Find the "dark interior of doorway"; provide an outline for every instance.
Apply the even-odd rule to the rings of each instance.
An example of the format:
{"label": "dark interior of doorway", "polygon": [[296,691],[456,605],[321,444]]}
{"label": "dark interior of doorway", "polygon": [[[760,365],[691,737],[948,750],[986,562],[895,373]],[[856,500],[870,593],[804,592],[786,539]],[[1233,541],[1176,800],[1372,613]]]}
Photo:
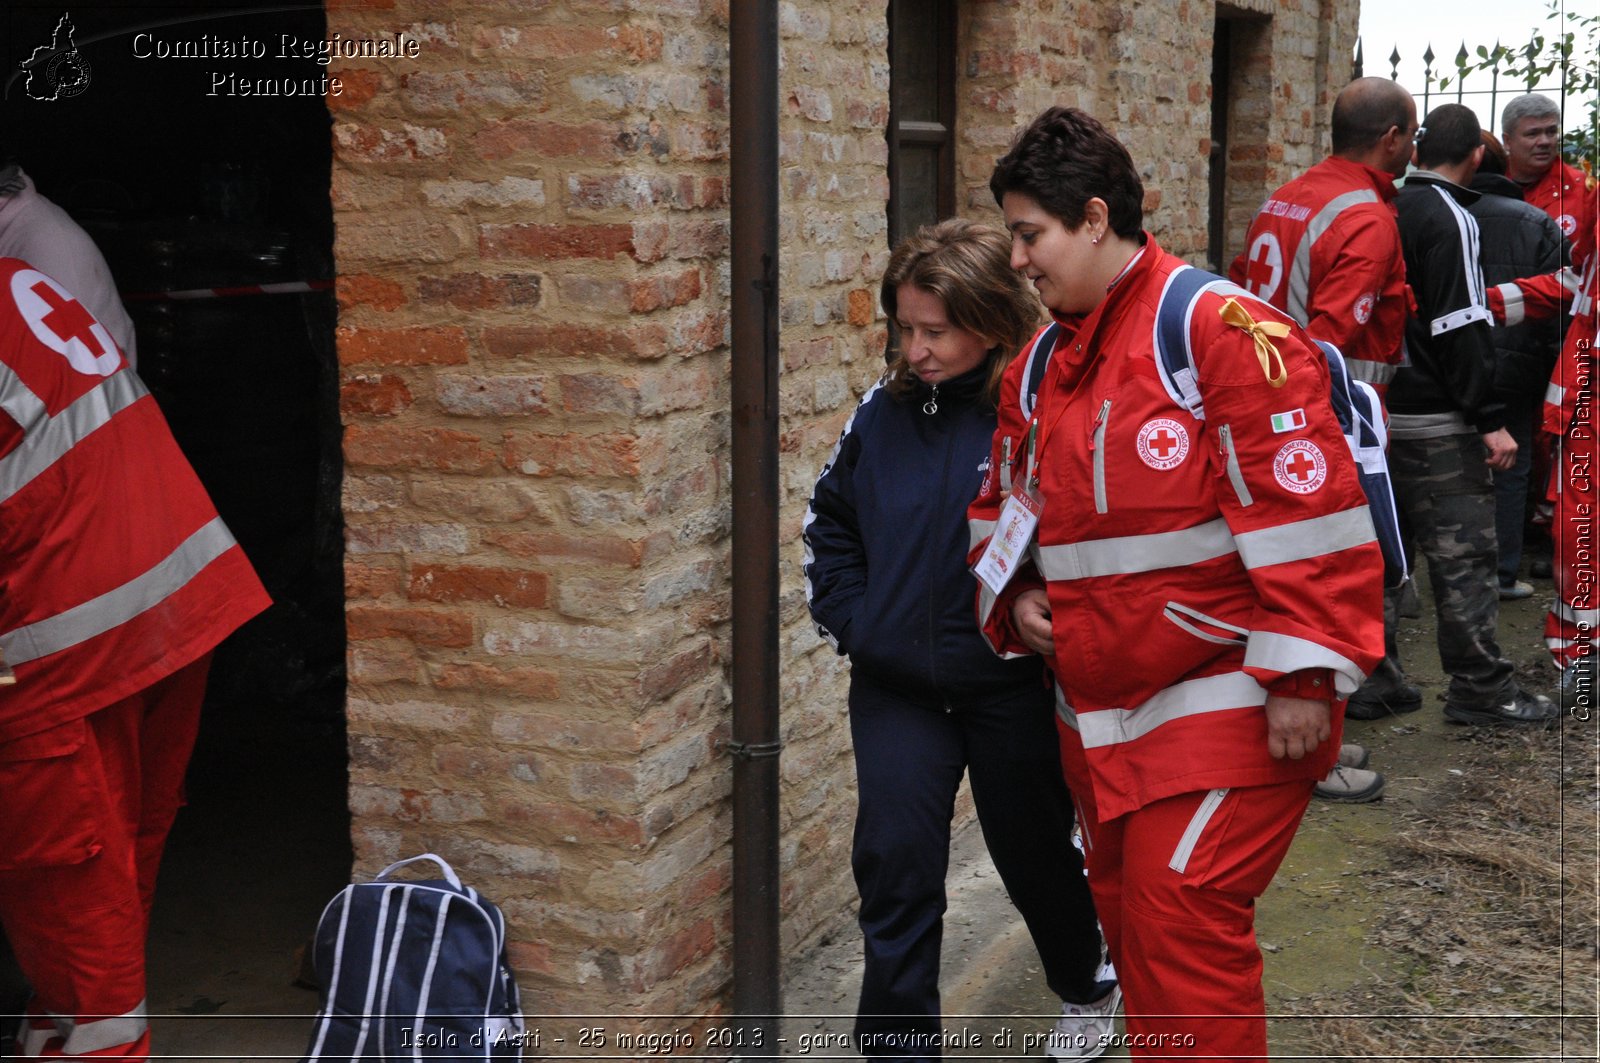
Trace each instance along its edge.
{"label": "dark interior of doorway", "polygon": [[[200,741],[189,776],[189,807],[178,821],[163,869],[152,936],[151,1007],[197,1014],[315,1007],[315,996],[266,998],[231,977],[287,986],[293,976],[293,951],[306,940],[324,901],[348,879],[350,860],[343,711],[344,681],[339,432],[332,278],[329,115],[322,97],[210,95],[215,72],[306,84],[327,70],[308,59],[275,60],[281,34],[314,41],[327,36],[321,5],[263,7],[260,3],[90,4],[10,0],[1,16],[7,76],[55,33],[67,9],[89,81],[76,95],[46,101],[30,98],[13,77],[0,108],[0,135],[42,192],[67,209],[101,244],[137,326],[140,374],[157,397],[177,438],[274,599],[273,607],[227,640],[215,658]],[[176,299],[163,292],[241,288],[312,281],[312,292]],[[219,42],[263,41],[269,57],[217,56]],[[169,53],[209,49],[211,58],[181,58]]]}

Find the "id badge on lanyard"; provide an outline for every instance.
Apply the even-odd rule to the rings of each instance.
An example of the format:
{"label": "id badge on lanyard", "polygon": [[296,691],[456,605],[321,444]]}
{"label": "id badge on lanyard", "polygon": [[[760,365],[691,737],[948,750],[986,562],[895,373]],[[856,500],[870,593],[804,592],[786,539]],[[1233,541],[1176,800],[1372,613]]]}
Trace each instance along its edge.
{"label": "id badge on lanyard", "polygon": [[987,547],[971,571],[996,596],[1005,588],[1024,560],[1029,545],[1034,538],[1043,508],[1043,502],[1038,495],[1035,474],[1036,455],[1034,449],[1037,423],[1029,433],[1028,464],[1025,476],[1015,484],[1000,513]]}

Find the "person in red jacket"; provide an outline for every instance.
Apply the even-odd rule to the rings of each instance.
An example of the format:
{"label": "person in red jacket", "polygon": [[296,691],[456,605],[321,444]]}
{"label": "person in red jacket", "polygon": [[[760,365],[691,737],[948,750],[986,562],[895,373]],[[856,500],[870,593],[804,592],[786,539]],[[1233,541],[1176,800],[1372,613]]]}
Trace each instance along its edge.
{"label": "person in red jacket", "polygon": [[[1596,534],[1596,469],[1595,344],[1600,323],[1600,255],[1590,255],[1572,304],[1571,317],[1563,349],[1546,395],[1543,429],[1555,438],[1550,494],[1556,506],[1552,525],[1555,597],[1545,623],[1546,642],[1557,666],[1563,669],[1561,693],[1564,708],[1586,717],[1594,708],[1597,632],[1600,627],[1600,599],[1597,594]],[[1600,218],[1591,224],[1600,229]]]}
{"label": "person in red jacket", "polygon": [[0,583],[0,653],[15,672],[15,683],[0,690],[0,921],[35,992],[19,1042],[22,1058],[148,1058],[144,977],[145,938],[161,851],[180,802],[183,776],[195,737],[211,652],[222,639],[269,604],[265,591],[175,443],[159,410],[105,327],[60,283],[16,259],[0,259]]}
{"label": "person in red jacket", "polygon": [[1339,346],[1351,376],[1372,384],[1381,396],[1401,359],[1407,304],[1405,269],[1394,209],[1395,179],[1405,173],[1418,127],[1416,106],[1409,92],[1388,79],[1372,77],[1353,80],[1336,98],[1331,115],[1332,155],[1273,193],[1265,202],[1246,235],[1246,249],[1232,263],[1230,278],[1296,320],[1311,337]]}
{"label": "person in red jacket", "polygon": [[1168,391],[1154,362],[1153,325],[1167,280],[1186,265],[1142,231],[1143,187],[1127,150],[1098,121],[1076,109],[1052,108],[1031,122],[997,164],[990,183],[1013,237],[1013,264],[1029,277],[1061,331],[1029,414],[1023,414],[1025,359],[1014,360],[1004,379],[990,472],[969,512],[982,630],[1001,655],[1041,654],[1053,672],[1064,772],[1080,808],[1091,888],[1122,986],[1134,1058],[1263,1058],[1267,1052],[1261,956],[1253,932],[1254,901],[1270,883],[1312,795],[1338,755],[1343,702],[1383,654],[1382,560],[1353,460],[1331,408],[1326,361],[1294,322],[1256,300],[1201,294],[1188,321],[1204,421]]}
{"label": "person in red jacket", "polygon": [[1565,162],[1560,155],[1560,108],[1546,96],[1530,93],[1515,97],[1506,104],[1501,113],[1501,134],[1507,154],[1507,177],[1522,187],[1524,201],[1548,213],[1571,243],[1571,265],[1581,273],[1596,245],[1593,197],[1585,193],[1593,188],[1592,181],[1579,169]]}
{"label": "person in red jacket", "polygon": [[[1371,383],[1382,398],[1401,361],[1409,302],[1404,261],[1394,206],[1396,177],[1405,175],[1418,125],[1416,105],[1410,93],[1389,79],[1372,77],[1353,80],[1337,96],[1331,114],[1332,155],[1272,194],[1251,223],[1243,251],[1231,266],[1230,278],[1296,320],[1312,338],[1339,346],[1352,377]],[[1371,720],[1421,707],[1421,690],[1404,681],[1390,625],[1390,651],[1378,669],[1382,678],[1348,701],[1347,716]],[[1379,798],[1386,782],[1378,773],[1340,762],[1316,788],[1317,797],[1361,803]]]}

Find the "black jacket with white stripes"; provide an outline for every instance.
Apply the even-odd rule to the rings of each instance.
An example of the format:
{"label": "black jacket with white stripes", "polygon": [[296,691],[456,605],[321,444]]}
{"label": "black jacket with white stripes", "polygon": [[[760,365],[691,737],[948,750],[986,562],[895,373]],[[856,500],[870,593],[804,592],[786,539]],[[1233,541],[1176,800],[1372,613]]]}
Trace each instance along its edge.
{"label": "black jacket with white stripes", "polygon": [[1409,365],[1401,366],[1386,396],[1394,436],[1441,435],[1471,430],[1483,435],[1505,426],[1504,407],[1493,386],[1495,358],[1479,254],[1479,230],[1466,207],[1479,198],[1477,194],[1427,170],[1409,174],[1395,201],[1408,281],[1417,304],[1405,327]]}

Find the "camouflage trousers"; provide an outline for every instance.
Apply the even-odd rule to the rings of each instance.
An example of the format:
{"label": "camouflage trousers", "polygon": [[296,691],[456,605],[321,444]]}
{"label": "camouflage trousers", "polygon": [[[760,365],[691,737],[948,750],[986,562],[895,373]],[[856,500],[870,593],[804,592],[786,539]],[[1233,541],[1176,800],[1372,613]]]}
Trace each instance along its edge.
{"label": "camouflage trousers", "polygon": [[[1391,439],[1388,457],[1403,534],[1427,562],[1437,618],[1437,644],[1442,666],[1449,679],[1447,702],[1472,708],[1505,703],[1514,693],[1513,664],[1502,655],[1497,641],[1498,605],[1495,504],[1491,469],[1485,464],[1486,448],[1478,434],[1463,434],[1425,439]],[[1379,672],[1399,669],[1394,634],[1396,620],[1394,596],[1389,594],[1385,609],[1386,639],[1392,657]]]}

